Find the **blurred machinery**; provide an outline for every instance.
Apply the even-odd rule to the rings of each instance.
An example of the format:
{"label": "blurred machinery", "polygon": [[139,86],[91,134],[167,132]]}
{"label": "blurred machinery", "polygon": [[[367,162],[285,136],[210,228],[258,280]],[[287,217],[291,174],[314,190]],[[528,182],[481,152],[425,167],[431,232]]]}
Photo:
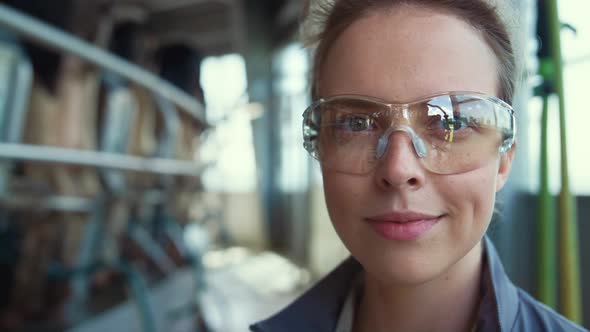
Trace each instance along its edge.
{"label": "blurred machinery", "polygon": [[[149,11],[133,4],[93,3],[88,6],[72,2],[10,1],[0,7],[2,93],[1,98],[0,186],[2,249],[2,296],[0,308],[0,330],[93,330],[102,322],[90,319],[128,298],[131,315],[126,316],[127,330],[159,331],[168,330],[199,330],[204,328],[196,295],[202,281],[199,257],[188,251],[183,240],[182,227],[190,222],[189,205],[201,191],[200,177],[206,166],[194,158],[201,136],[208,127],[198,86],[198,71],[202,57],[199,50],[187,40],[177,39],[173,41],[192,51],[182,55],[177,63],[163,62],[145,55],[168,49],[172,39],[160,38],[148,28]],[[102,319],[112,326],[116,311]],[[218,51],[228,50],[233,42],[217,46]]]}
{"label": "blurred machinery", "polygon": [[[0,329],[4,331],[213,331],[205,316],[212,311],[211,294],[206,292],[201,250],[187,244],[185,231],[188,226],[205,225],[211,217],[219,219],[219,211],[205,203],[201,174],[211,165],[199,160],[198,148],[213,127],[207,120],[199,74],[201,62],[205,56],[238,53],[262,67],[249,66],[253,98],[271,103],[271,69],[260,56],[285,43],[294,33],[301,3],[297,1],[185,0],[54,0],[0,0]],[[275,256],[261,255],[257,262],[248,254],[248,264],[259,272],[262,260],[285,271],[292,278],[276,287],[280,291],[310,278]],[[262,171],[271,175],[278,161],[271,156],[260,161]],[[253,269],[235,269],[241,280],[255,280]],[[256,139],[261,149],[273,149],[265,131]],[[269,197],[273,177],[263,180],[264,195]],[[267,201],[267,216],[275,214],[273,202]],[[273,118],[269,113],[257,125],[266,126]],[[261,289],[269,283],[246,281]],[[199,214],[190,213],[197,206]]]}

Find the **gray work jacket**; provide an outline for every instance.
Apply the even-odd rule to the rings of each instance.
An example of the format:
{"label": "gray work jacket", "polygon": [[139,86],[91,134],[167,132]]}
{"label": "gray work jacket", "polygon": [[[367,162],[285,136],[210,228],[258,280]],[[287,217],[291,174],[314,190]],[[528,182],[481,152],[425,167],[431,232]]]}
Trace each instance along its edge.
{"label": "gray work jacket", "polygon": [[[362,271],[361,265],[354,258],[349,258],[295,301],[280,312],[266,320],[253,325],[249,328],[255,332],[334,332],[344,302],[348,294],[356,275]],[[571,322],[548,307],[537,301],[524,291],[513,284],[509,279],[505,272],[495,248],[491,241],[485,236],[484,241],[484,249],[488,266],[484,273],[488,273],[488,277],[491,282],[492,292],[496,310],[492,314],[497,323],[493,329],[501,332],[534,331],[588,331]]]}

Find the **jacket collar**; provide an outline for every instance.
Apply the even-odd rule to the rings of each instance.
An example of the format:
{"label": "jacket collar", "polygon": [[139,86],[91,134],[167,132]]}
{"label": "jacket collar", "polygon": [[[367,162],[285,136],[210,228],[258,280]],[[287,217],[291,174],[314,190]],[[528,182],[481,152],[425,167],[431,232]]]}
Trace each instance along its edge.
{"label": "jacket collar", "polygon": [[510,331],[514,325],[517,316],[519,303],[519,298],[517,289],[508,277],[505,271],[495,247],[490,239],[486,236],[484,239],[485,250],[488,262],[488,270],[491,275],[492,285],[498,311],[498,317],[500,324],[500,331],[505,332]]}
{"label": "jacket collar", "polygon": [[[355,279],[354,276],[362,271],[362,266],[354,258],[350,257],[298,299],[280,312],[268,319],[251,326],[251,330],[255,332],[278,332],[301,331],[334,332],[335,328],[344,301]],[[491,278],[494,296],[498,311],[497,316],[502,332],[510,331],[515,321],[518,308],[518,293],[516,288],[509,279],[505,272],[497,252],[491,240],[486,236],[483,241],[485,252],[487,256],[488,270]]]}
{"label": "jacket collar", "polygon": [[343,303],[354,280],[354,276],[362,270],[361,266],[354,258],[350,257],[294,302],[272,317],[266,320],[251,326],[251,330],[257,332],[277,332],[302,331],[333,332]]}

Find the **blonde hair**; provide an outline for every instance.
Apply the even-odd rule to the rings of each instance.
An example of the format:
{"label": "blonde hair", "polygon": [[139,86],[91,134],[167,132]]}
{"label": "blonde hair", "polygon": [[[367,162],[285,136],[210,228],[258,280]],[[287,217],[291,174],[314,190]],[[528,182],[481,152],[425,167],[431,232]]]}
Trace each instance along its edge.
{"label": "blonde hair", "polygon": [[514,45],[516,26],[516,11],[514,5],[508,0],[315,0],[305,2],[305,14],[300,32],[304,45],[315,50],[312,73],[311,91],[313,99],[317,99],[319,95],[319,73],[328,52],[333,43],[345,29],[359,19],[380,9],[404,5],[422,6],[447,11],[461,19],[481,33],[484,39],[496,56],[499,64],[498,77],[498,97],[510,104],[512,103],[518,75],[518,67],[516,53]]}

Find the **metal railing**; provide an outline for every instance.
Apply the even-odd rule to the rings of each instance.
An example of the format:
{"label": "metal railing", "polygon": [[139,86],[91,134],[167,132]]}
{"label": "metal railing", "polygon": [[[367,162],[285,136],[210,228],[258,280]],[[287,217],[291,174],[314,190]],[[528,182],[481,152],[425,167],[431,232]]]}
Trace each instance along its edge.
{"label": "metal railing", "polygon": [[17,35],[38,43],[52,49],[74,55],[90,63],[119,75],[135,83],[159,94],[163,97],[171,101],[201,123],[206,124],[204,106],[188,94],[174,86],[170,83],[143,69],[84,41],[38,20],[28,16],[8,6],[0,4],[0,27],[4,27]]}

